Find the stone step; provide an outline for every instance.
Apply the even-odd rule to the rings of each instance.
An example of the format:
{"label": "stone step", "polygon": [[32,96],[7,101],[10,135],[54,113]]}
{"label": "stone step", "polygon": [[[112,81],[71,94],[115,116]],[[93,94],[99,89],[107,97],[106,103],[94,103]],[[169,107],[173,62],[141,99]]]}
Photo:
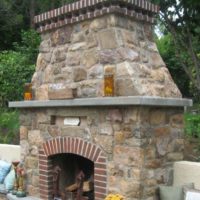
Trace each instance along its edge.
{"label": "stone step", "polygon": [[30,196],[22,197],[18,198],[20,197],[15,197],[17,196],[10,193],[9,192],[6,196],[8,200],[39,200],[41,199],[36,197]]}

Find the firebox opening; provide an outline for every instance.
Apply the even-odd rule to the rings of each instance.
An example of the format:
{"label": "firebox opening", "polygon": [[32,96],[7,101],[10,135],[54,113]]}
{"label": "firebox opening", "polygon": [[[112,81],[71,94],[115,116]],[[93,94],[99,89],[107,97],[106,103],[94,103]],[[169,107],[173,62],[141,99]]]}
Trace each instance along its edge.
{"label": "firebox opening", "polygon": [[88,159],[78,155],[68,153],[65,153],[61,154],[57,154],[51,157],[53,165],[53,197],[55,198],[59,197],[62,199],[68,199],[69,196],[74,197],[78,199],[78,196],[82,199],[94,200],[94,167],[94,163]]}

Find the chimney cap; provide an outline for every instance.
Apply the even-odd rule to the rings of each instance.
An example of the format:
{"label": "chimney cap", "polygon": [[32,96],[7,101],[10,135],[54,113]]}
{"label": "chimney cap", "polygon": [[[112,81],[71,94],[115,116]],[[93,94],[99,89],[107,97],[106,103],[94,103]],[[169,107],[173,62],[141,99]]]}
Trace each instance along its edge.
{"label": "chimney cap", "polygon": [[61,27],[67,24],[71,24],[90,19],[113,13],[122,15],[137,19],[138,20],[145,21],[148,23],[154,23],[154,17],[159,11],[159,6],[151,3],[147,0],[81,0],[73,3],[68,4],[53,10],[48,11],[34,17],[34,22],[38,28],[38,32],[42,32]]}

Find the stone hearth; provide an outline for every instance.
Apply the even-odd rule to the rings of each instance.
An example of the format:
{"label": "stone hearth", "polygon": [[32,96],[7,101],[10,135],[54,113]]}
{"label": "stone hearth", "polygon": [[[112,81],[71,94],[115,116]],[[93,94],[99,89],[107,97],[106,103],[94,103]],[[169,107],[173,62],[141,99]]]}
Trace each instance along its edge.
{"label": "stone hearth", "polygon": [[[168,70],[158,52],[152,36],[152,26],[154,22],[154,16],[158,11],[158,7],[145,0],[133,1],[109,0],[81,0],[35,17],[35,22],[42,39],[35,72],[32,79],[34,97],[33,101],[9,102],[10,107],[20,108],[20,144],[22,148],[22,157],[27,173],[27,192],[32,196],[47,200],[52,200],[55,187],[53,173],[55,166],[59,165],[63,172],[59,187],[61,193],[65,193],[65,188],[73,183],[77,174],[81,169],[91,180],[94,188],[91,199],[103,200],[108,193],[119,193],[125,196],[127,200],[153,200],[157,198],[157,189],[159,184],[170,184],[172,180],[172,167],[174,161],[182,160],[184,147],[183,136],[184,125],[183,120],[184,107],[193,105],[191,101],[181,98],[181,94],[171,77]],[[109,69],[113,73],[115,85],[115,97],[104,97],[104,77],[105,69]]]}

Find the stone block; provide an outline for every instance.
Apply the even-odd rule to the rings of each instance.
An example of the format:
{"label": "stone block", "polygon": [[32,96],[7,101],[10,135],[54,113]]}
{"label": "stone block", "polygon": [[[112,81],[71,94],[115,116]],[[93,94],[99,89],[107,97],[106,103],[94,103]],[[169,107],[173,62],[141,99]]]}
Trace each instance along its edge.
{"label": "stone block", "polygon": [[73,74],[74,78],[74,81],[77,82],[84,80],[88,79],[87,78],[87,73],[85,69],[78,67],[80,68],[74,68]]}
{"label": "stone block", "polygon": [[109,154],[112,154],[113,152],[113,148],[114,144],[113,142],[113,138],[112,136],[100,135],[96,135],[94,139],[96,143],[100,145],[103,150]]}
{"label": "stone block", "polygon": [[92,33],[89,33],[86,38],[86,48],[88,49],[93,48],[98,46],[98,42],[96,36],[97,38],[96,34]]}
{"label": "stone block", "polygon": [[121,111],[118,109],[110,109],[108,113],[108,117],[107,115],[106,119],[112,122],[122,122],[123,119]]}
{"label": "stone block", "polygon": [[72,99],[73,97],[73,89],[69,88],[58,89],[54,89],[50,88],[52,89],[49,88],[48,94],[49,100],[62,99]]}
{"label": "stone block", "polygon": [[44,53],[46,53],[50,51],[51,49],[50,50],[51,44],[51,43],[50,39],[46,39],[46,40],[41,41],[41,43],[39,47],[39,52]]}
{"label": "stone block", "polygon": [[171,153],[168,153],[167,156],[168,161],[179,161],[183,160],[183,153],[181,152],[175,152]]}
{"label": "stone block", "polygon": [[170,117],[170,125],[174,128],[183,128],[184,126],[184,119],[183,114],[176,114]]}
{"label": "stone block", "polygon": [[51,44],[53,47],[67,43],[69,43],[71,40],[72,30],[73,32],[72,26],[68,25],[69,26],[66,26],[56,30],[57,31],[52,32],[50,36],[51,42]]}
{"label": "stone block", "polygon": [[155,136],[158,137],[165,137],[170,136],[170,127],[168,126],[164,127],[159,127],[154,129]]}
{"label": "stone block", "polygon": [[38,147],[33,145],[33,146],[30,147],[30,155],[33,156],[38,156],[39,152],[39,151]]}
{"label": "stone block", "polygon": [[33,175],[32,178],[32,185],[36,187],[39,185],[39,176],[35,175]]}
{"label": "stone block", "polygon": [[48,64],[49,63],[45,60],[44,55],[43,53],[39,53],[38,57],[37,58],[36,67],[36,71],[43,70],[45,69]]}
{"label": "stone block", "polygon": [[100,43],[101,49],[114,49],[119,47],[118,41],[117,40],[116,33],[114,29],[109,29],[99,32],[98,33],[98,38]]}
{"label": "stone block", "polygon": [[127,198],[138,198],[138,200],[141,196],[141,187],[140,183],[127,181],[126,180],[122,180],[121,182],[120,180],[119,187],[120,188],[122,195],[123,193],[126,197]]}
{"label": "stone block", "polygon": [[76,43],[69,46],[68,50],[69,52],[72,51],[77,51],[84,50],[86,46],[86,42],[78,42],[80,43]]}
{"label": "stone block", "polygon": [[73,33],[71,37],[71,43],[80,43],[85,42],[85,36],[84,32],[75,32],[77,33]]}
{"label": "stone block", "polygon": [[102,18],[97,18],[93,20],[92,21],[89,28],[91,29],[89,30],[98,31],[107,27],[106,17]]}
{"label": "stone block", "polygon": [[28,137],[28,128],[24,126],[20,126],[20,140],[26,140]]}
{"label": "stone block", "polygon": [[66,61],[66,65],[71,66],[76,66],[80,65],[80,56],[81,56],[79,52],[68,52],[67,55]]}
{"label": "stone block", "polygon": [[62,126],[60,132],[61,130],[61,136],[75,137],[84,138],[88,138],[90,137],[88,132],[84,127],[78,126]]}
{"label": "stone block", "polygon": [[130,178],[135,181],[140,181],[142,178],[142,170],[137,168],[130,168],[128,173],[129,173]]}
{"label": "stone block", "polygon": [[168,137],[161,137],[157,138],[156,142],[156,146],[158,154],[162,156],[165,156],[168,152],[168,146],[170,142],[170,138]]}
{"label": "stone block", "polygon": [[129,62],[122,62],[124,63],[117,64],[116,67],[116,74],[117,78],[123,78],[123,77],[127,79],[129,79],[127,78],[131,79],[135,71],[134,70],[130,64]]}
{"label": "stone block", "polygon": [[111,124],[109,123],[101,123],[101,125],[100,123],[98,127],[99,129],[99,134],[106,135],[113,135],[113,129]]}
{"label": "stone block", "polygon": [[39,146],[43,144],[44,140],[44,139],[41,134],[40,130],[32,130],[28,132],[28,140],[29,144]]}
{"label": "stone block", "polygon": [[137,80],[138,79],[134,80],[128,78],[124,79],[126,78],[117,78],[116,81],[116,96],[138,96],[142,94],[143,94],[142,88],[143,89],[139,83],[138,84]]}
{"label": "stone block", "polygon": [[148,146],[148,140],[144,138],[142,139],[135,138],[131,137],[133,138],[128,138],[125,140],[125,144],[129,147],[141,147],[141,148],[146,146],[147,144]]}
{"label": "stone block", "polygon": [[138,122],[140,114],[139,115],[139,110],[137,109],[127,109],[125,112],[124,117],[124,121],[125,123],[129,123]]}
{"label": "stone block", "polygon": [[145,179],[144,182],[145,186],[150,187],[156,187],[157,185],[157,181],[154,179]]}
{"label": "stone block", "polygon": [[91,79],[102,79],[104,75],[103,69],[103,65],[99,64],[97,64],[95,65],[88,70],[88,78]]}
{"label": "stone block", "polygon": [[163,110],[152,110],[150,113],[150,124],[153,125],[163,125],[167,123],[166,112]]}
{"label": "stone block", "polygon": [[155,199],[154,196],[155,198],[156,192],[156,187],[155,186],[153,187],[144,187],[143,194],[145,197],[149,197]]}
{"label": "stone block", "polygon": [[121,36],[124,44],[130,46],[132,46],[133,47],[138,45],[138,40],[137,40],[135,32],[130,31],[126,30],[121,30],[119,33]]}
{"label": "stone block", "polygon": [[143,165],[144,159],[144,152],[141,148],[135,147],[129,147],[125,146],[115,145],[114,150],[114,162],[127,166],[140,167]]}
{"label": "stone block", "polygon": [[54,49],[52,56],[51,63],[53,64],[58,63],[64,61],[65,61],[66,57],[66,51],[65,53],[66,49],[64,47],[60,48],[60,46],[58,49],[58,47]]}
{"label": "stone block", "polygon": [[151,169],[156,169],[161,167],[162,165],[162,161],[158,159],[153,159],[155,160],[147,160],[145,166],[146,168]]}
{"label": "stone block", "polygon": [[40,187],[31,186],[33,185],[28,185],[27,188],[27,193],[31,196],[38,197],[40,193],[39,188]]}
{"label": "stone block", "polygon": [[149,147],[145,149],[145,158],[148,159],[152,159],[156,158],[156,148],[154,147]]}
{"label": "stone block", "polygon": [[120,62],[123,61],[122,57],[119,52],[115,49],[103,49],[105,50],[100,50],[99,53],[99,60],[101,64],[115,64]]}
{"label": "stone block", "polygon": [[48,133],[53,137],[56,137],[61,135],[61,128],[56,125],[49,125],[47,128]]}
{"label": "stone block", "polygon": [[33,169],[37,169],[38,167],[38,158],[37,157],[33,157],[27,156],[25,160],[25,164],[26,168]]}
{"label": "stone block", "polygon": [[118,131],[114,133],[115,144],[123,144],[125,141],[125,136],[123,132],[122,131]]}
{"label": "stone block", "polygon": [[129,48],[125,48],[121,47],[117,50],[121,56],[121,57],[123,61],[128,61],[133,62],[136,61],[134,62],[139,62],[140,56],[139,58],[139,53]]}
{"label": "stone block", "polygon": [[100,80],[96,79],[94,80],[90,80],[82,81],[79,88],[77,88],[77,96],[80,97],[92,97],[103,96],[103,80]]}
{"label": "stone block", "polygon": [[165,64],[159,53],[154,52],[150,52],[148,53],[149,59],[149,61],[153,68],[165,67]]}
{"label": "stone block", "polygon": [[81,60],[81,64],[88,69],[99,62],[99,60],[97,52],[95,49],[90,49],[92,50],[85,51],[83,55],[82,56]]}
{"label": "stone block", "polygon": [[124,173],[125,175],[124,171],[124,167],[119,165],[115,165],[115,163],[111,162],[109,162],[107,166],[108,171],[109,175],[109,176],[118,177],[124,177]]}
{"label": "stone block", "polygon": [[44,84],[40,86],[41,87],[36,88],[35,93],[35,100],[48,100],[48,86],[49,88],[48,84]]}

